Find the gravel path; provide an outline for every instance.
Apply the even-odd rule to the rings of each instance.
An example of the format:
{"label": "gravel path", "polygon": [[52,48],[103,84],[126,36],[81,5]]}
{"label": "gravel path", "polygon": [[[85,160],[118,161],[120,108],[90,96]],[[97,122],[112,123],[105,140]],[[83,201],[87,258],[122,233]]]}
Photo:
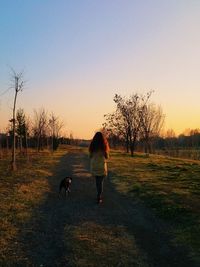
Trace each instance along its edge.
{"label": "gravel path", "polygon": [[[72,252],[70,246],[66,246],[64,239],[64,233],[67,227],[74,226],[89,221],[105,226],[123,226],[129,234],[135,239],[141,254],[146,258],[146,262],[145,266],[160,267],[196,267],[194,263],[190,261],[186,250],[182,247],[173,247],[170,241],[171,239],[168,233],[169,228],[162,222],[157,219],[150,211],[137,201],[132,201],[116,192],[108,178],[105,182],[104,189],[104,203],[100,206],[95,203],[95,199],[96,193],[94,180],[89,173],[89,161],[86,155],[77,150],[69,153],[64,156],[57,167],[53,176],[49,178],[51,192],[46,196],[46,200],[34,212],[33,216],[30,221],[24,225],[25,231],[21,233],[20,239],[23,245],[23,249],[30,266],[42,267],[71,266],[70,259]],[[68,199],[58,198],[58,188],[60,180],[67,175],[73,176],[72,191]],[[122,262],[118,266],[124,267]]]}

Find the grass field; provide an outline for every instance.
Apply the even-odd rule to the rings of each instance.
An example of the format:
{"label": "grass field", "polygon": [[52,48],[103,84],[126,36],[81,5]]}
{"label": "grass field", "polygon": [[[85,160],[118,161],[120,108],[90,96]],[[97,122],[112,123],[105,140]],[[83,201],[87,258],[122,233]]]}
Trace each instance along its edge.
{"label": "grass field", "polygon": [[156,150],[156,153],[154,154],[158,154],[166,156],[175,157],[185,159],[200,160],[200,150],[198,148],[194,149],[190,148],[191,149],[182,149],[178,148],[176,149],[172,149],[160,150]]}
{"label": "grass field", "polygon": [[111,155],[109,164],[111,181],[115,184],[118,191],[128,196],[133,199],[139,199],[152,209],[158,217],[171,224],[171,229],[175,244],[182,244],[190,248],[191,257],[195,259],[200,265],[200,162],[197,161],[178,159],[161,156],[151,155],[149,158],[142,154],[137,154],[132,158],[128,155],[119,151],[114,151]]}
{"label": "grass field", "polygon": [[[73,257],[74,262],[78,262],[78,265],[69,265],[82,267],[86,266],[130,266],[129,262],[135,262],[136,266],[149,266],[136,255],[142,255],[123,225],[99,224],[92,216],[93,211],[98,212],[90,203],[91,199],[84,200],[85,196],[84,181],[82,181],[82,193],[79,197],[83,199],[81,212],[77,200],[77,195],[70,203],[77,205],[77,210],[73,215],[75,219],[82,212],[82,217],[89,213],[90,218],[79,225],[75,220],[71,225],[67,220],[68,216],[58,199],[54,197],[50,198],[52,188],[50,183],[55,175],[54,171],[60,160],[70,150],[65,148],[52,153],[46,152],[31,155],[31,160],[27,163],[25,159],[18,159],[18,169],[14,174],[8,169],[9,159],[0,159],[0,195],[1,201],[0,208],[0,266],[10,266],[14,263],[18,266],[31,266],[30,261],[24,253],[23,244],[18,244],[21,231],[35,235],[35,231],[30,224],[35,220],[34,216],[42,216],[36,219],[40,222],[44,222],[44,226],[48,225],[47,219],[51,218],[51,213],[45,219],[44,214],[36,213],[37,208],[44,202],[52,199],[66,217],[66,223],[63,230],[65,234],[63,242]],[[169,230],[174,245],[187,247],[190,252],[190,257],[200,265],[200,162],[196,161],[170,158],[153,155],[146,157],[142,154],[137,154],[133,157],[119,151],[112,151],[108,164],[110,181],[118,193],[123,195],[132,201],[136,200],[141,202],[160,219],[170,225]],[[77,151],[72,153],[83,154],[87,153],[85,149]],[[121,265],[117,257],[123,262],[128,264]],[[99,263],[104,258],[104,265]],[[76,163],[77,168],[81,170],[80,166]],[[94,265],[96,261],[99,265]]]}
{"label": "grass field", "polygon": [[[31,155],[31,162],[27,163],[25,159],[22,158],[17,161],[18,169],[14,173],[9,170],[9,164],[10,158],[0,160],[0,195],[1,199],[0,210],[0,266],[6,267],[9,266],[43,266],[47,267],[51,266],[65,266],[66,261],[68,266],[74,266],[84,267],[89,266],[94,267],[99,266],[121,266],[120,261],[123,261],[124,266],[146,266],[141,257],[134,240],[126,231],[123,226],[102,225],[95,221],[96,219],[92,217],[90,222],[88,216],[86,222],[79,224],[76,220],[71,223],[67,221],[68,215],[66,212],[66,203],[59,199],[52,190],[50,180],[54,178],[55,172],[62,157],[67,153],[71,151],[71,148],[59,150],[54,153],[45,152],[38,154],[36,153]],[[58,218],[60,223],[64,222],[62,232],[62,236],[63,240],[57,240],[59,247],[61,242],[63,246],[63,252],[67,251],[64,257],[65,264],[61,259],[57,259],[56,265],[51,260],[51,247],[48,252],[42,246],[47,246],[52,243],[54,233],[50,231],[55,230],[50,228],[47,240],[41,240],[48,230],[39,225],[35,228],[35,220],[40,222],[45,227],[52,223],[54,228],[54,220],[49,221],[53,213],[51,209],[49,215],[38,212],[44,203],[50,200],[49,194],[54,196],[50,197],[59,211],[55,213]],[[41,263],[46,260],[46,264],[38,264],[33,263],[33,258],[27,256],[27,243],[36,243],[41,243],[41,249],[36,250],[39,255],[35,255]],[[82,207],[84,217],[91,210],[98,215],[96,204],[91,206],[91,198],[88,206]],[[79,204],[84,202],[77,202],[78,196],[73,200],[79,207],[69,207],[71,215],[75,211],[74,216],[79,218],[80,209]],[[79,149],[75,149],[75,156],[81,153],[85,155],[85,149],[82,153]],[[23,231],[23,235],[31,239],[24,241],[20,237]],[[70,204],[74,206],[72,198]],[[49,255],[50,259],[45,259]],[[77,165],[78,170],[81,167]],[[54,248],[57,245],[55,241]],[[70,264],[68,259],[70,256]],[[89,157],[86,157],[87,162]],[[83,196],[85,199],[85,192]]]}
{"label": "grass field", "polygon": [[[27,164],[27,160],[24,158],[17,157],[17,164],[18,168],[16,172],[10,171],[10,157],[5,158],[0,160],[0,200],[1,198],[0,211],[0,266],[12,266],[13,262],[16,262],[16,267],[18,262],[20,262],[20,257],[24,258],[23,251],[16,252],[21,246],[18,244],[17,237],[23,229],[23,231],[32,231],[32,229],[25,229],[24,225],[31,219],[35,208],[44,201],[46,194],[50,191],[48,179],[52,174],[53,169],[60,158],[67,150],[61,150],[53,154],[48,152],[34,153],[31,154],[31,160]],[[27,266],[25,262],[23,266]]]}

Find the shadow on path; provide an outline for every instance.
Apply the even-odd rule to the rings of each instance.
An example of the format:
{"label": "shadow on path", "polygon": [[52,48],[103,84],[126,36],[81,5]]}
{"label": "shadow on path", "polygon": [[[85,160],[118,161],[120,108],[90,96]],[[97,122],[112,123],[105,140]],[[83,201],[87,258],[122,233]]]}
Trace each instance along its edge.
{"label": "shadow on path", "polygon": [[[166,227],[151,214],[151,212],[136,201],[134,202],[116,192],[110,181],[106,179],[104,189],[105,187],[104,196],[105,200],[102,206],[96,205],[95,200],[96,192],[94,180],[89,173],[89,161],[86,155],[80,152],[72,152],[62,157],[57,167],[53,176],[48,178],[49,183],[52,191],[47,195],[46,200],[38,207],[30,221],[26,223],[25,228],[30,229],[21,234],[20,239],[29,264],[24,266],[50,267],[61,266],[74,266],[69,262],[73,252],[69,245],[66,246],[65,238],[66,232],[66,225],[76,226],[88,221],[96,223],[99,225],[112,227],[119,226],[123,226],[130,235],[132,235],[136,243],[142,254],[146,255],[147,263],[145,266],[160,267],[195,267],[195,264],[191,262],[185,249],[181,247],[173,247],[170,243],[170,238],[167,234]],[[58,188],[60,180],[67,175],[73,176],[72,191],[68,198],[58,198]]]}

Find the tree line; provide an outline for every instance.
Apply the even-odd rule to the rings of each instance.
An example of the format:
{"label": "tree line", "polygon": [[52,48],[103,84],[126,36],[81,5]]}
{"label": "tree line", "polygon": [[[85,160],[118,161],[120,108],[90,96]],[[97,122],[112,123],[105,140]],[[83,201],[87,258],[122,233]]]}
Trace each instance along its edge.
{"label": "tree line", "polygon": [[[34,114],[32,119],[26,115],[23,109],[19,108],[16,113],[15,126],[15,147],[19,149],[20,152],[25,152],[26,154],[28,148],[35,148],[39,152],[45,148],[49,148],[53,151],[57,149],[60,136],[61,138],[61,130],[64,125],[62,121],[53,112],[49,114],[44,108],[38,110],[34,110]],[[5,148],[10,149],[13,147],[13,119],[11,119],[9,124],[5,132],[0,134],[0,144],[1,148]]]}
{"label": "tree line", "polygon": [[[110,145],[114,148],[119,147],[124,147],[127,153],[130,153],[132,157],[135,151],[143,151],[148,155],[151,153],[160,153],[176,152],[175,156],[179,156],[177,151],[181,149],[192,148],[198,149],[200,146],[200,132],[198,129],[192,130],[186,135],[182,134],[176,137],[173,130],[168,130],[165,136],[161,134],[164,125],[165,117],[161,107],[152,102],[151,99],[153,92],[152,90],[144,94],[134,93],[128,97],[115,94],[113,100],[115,104],[115,109],[112,113],[104,114],[105,121],[102,126],[102,130],[106,135],[109,140]],[[61,137],[61,131],[64,125],[60,120],[53,112],[50,115],[43,107],[39,110],[35,110],[32,118],[26,116],[24,110],[20,108],[16,110],[16,102],[18,93],[23,89],[24,84],[23,73],[17,73],[12,69],[12,86],[15,92],[13,104],[13,113],[8,125],[6,132],[0,134],[0,152],[4,147],[8,150],[12,149],[12,169],[16,169],[15,162],[15,153],[16,147],[22,153],[28,154],[28,148],[35,148],[38,152],[46,148],[53,151],[58,148],[59,142],[67,144],[83,144],[82,140],[74,140],[72,136],[65,138]],[[88,145],[88,142],[83,143]]]}
{"label": "tree line", "polygon": [[[23,154],[28,155],[28,148],[36,148],[38,152],[44,148],[48,148],[53,151],[57,149],[59,142],[60,134],[63,124],[58,117],[52,112],[50,115],[43,107],[39,110],[34,110],[34,115],[32,119],[25,114],[24,110],[20,108],[16,111],[17,103],[17,99],[18,93],[23,90],[24,86],[23,72],[17,73],[11,68],[11,85],[10,89],[14,89],[14,96],[12,112],[12,117],[9,121],[9,125],[4,133],[0,133],[0,157],[4,148],[6,148],[6,151],[12,150],[12,155],[11,166],[12,170],[16,170],[16,149],[19,149],[20,153],[25,153]],[[8,91],[8,88],[4,93],[0,95],[2,95]]]}
{"label": "tree line", "polygon": [[162,154],[175,157],[191,158],[192,159],[200,160],[200,129],[196,128],[198,129],[187,129],[182,133],[177,136],[176,137],[175,133],[173,129],[168,130],[165,135],[166,136],[157,136],[154,140],[154,149],[155,153]]}

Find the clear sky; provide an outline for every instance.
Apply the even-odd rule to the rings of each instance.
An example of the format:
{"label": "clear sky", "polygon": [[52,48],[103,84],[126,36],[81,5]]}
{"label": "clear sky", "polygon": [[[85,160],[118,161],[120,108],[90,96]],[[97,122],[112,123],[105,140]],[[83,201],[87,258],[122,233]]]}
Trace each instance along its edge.
{"label": "clear sky", "polygon": [[95,130],[101,127],[104,120],[103,115],[114,110],[113,98],[115,93],[127,96],[135,92],[144,93],[152,89],[156,90],[151,100],[162,107],[166,117],[165,129],[173,128],[178,134],[188,128],[200,128],[200,0],[194,0],[41,0],[0,0],[0,130],[3,130],[11,116],[14,91],[10,90],[5,94],[1,94],[9,87],[10,67],[14,68],[17,72],[24,70],[24,78],[27,82],[24,91],[19,94],[17,106],[23,108],[31,117],[34,109],[44,108],[48,111],[56,114],[64,121],[66,130],[73,133],[75,137],[91,138]]}

